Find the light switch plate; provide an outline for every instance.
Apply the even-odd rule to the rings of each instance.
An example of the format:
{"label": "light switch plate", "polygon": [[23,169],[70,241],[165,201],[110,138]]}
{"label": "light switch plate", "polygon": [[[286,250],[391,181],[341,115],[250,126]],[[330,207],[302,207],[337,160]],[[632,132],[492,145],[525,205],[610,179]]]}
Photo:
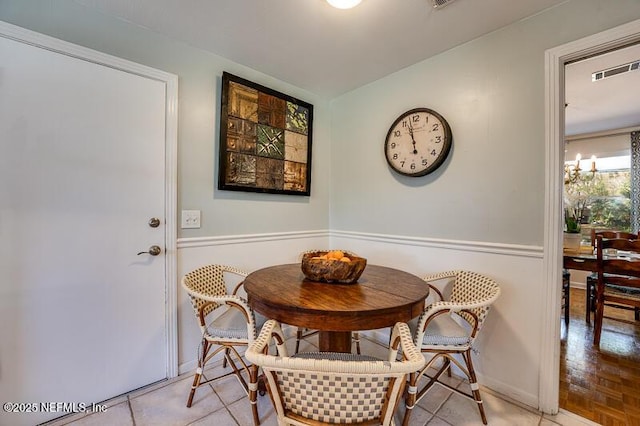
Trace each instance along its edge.
{"label": "light switch plate", "polygon": [[201,214],[200,210],[182,210],[181,227],[182,229],[193,228],[200,228],[201,224]]}

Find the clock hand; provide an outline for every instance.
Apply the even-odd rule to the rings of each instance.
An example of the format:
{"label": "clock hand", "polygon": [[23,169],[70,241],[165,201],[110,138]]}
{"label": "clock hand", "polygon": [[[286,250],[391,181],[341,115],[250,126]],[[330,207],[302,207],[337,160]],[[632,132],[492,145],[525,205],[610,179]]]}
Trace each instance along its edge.
{"label": "clock hand", "polygon": [[418,152],[416,148],[416,143],[412,126],[410,120],[409,121],[409,133],[411,137],[413,145],[414,148],[412,152],[414,155],[418,153]]}

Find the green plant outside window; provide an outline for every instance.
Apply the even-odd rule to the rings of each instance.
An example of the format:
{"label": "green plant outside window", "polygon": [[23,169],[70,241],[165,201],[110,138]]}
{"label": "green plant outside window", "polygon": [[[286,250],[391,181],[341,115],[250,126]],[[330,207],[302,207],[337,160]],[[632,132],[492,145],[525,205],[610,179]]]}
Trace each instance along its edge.
{"label": "green plant outside window", "polygon": [[580,224],[588,224],[594,227],[624,231],[630,231],[631,225],[631,200],[630,171],[612,171],[610,172],[598,172],[593,178],[581,180],[575,183],[569,183],[565,185],[565,224],[567,232],[580,232]]}

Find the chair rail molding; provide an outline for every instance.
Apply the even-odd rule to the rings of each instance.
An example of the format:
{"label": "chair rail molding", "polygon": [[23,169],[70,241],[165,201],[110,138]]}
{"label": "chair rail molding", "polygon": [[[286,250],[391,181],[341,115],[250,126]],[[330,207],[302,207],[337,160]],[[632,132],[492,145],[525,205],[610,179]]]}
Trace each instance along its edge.
{"label": "chair rail molding", "polygon": [[557,414],[559,405],[559,377],[561,293],[562,243],[563,218],[562,197],[565,123],[564,118],[564,66],[568,62],[599,54],[640,41],[640,19],[545,51],[545,213],[544,224],[543,281],[541,298],[542,324],[540,347],[539,392],[539,409],[546,413]]}
{"label": "chair rail molding", "polygon": [[311,230],[307,231],[282,232],[258,234],[246,234],[219,236],[183,238],[178,239],[178,249],[237,244],[243,244],[273,241],[324,237],[329,238],[330,245],[334,243],[333,239],[347,239],[375,241],[384,243],[401,244],[407,246],[429,247],[446,249],[509,255],[538,258],[543,258],[543,248],[539,246],[456,240],[442,239],[396,235],[334,230]]}
{"label": "chair rail molding", "polygon": [[237,244],[242,244],[273,241],[310,238],[325,237],[329,238],[330,230],[310,230],[308,231],[278,232],[274,233],[252,234],[245,234],[218,236],[183,238],[178,238],[177,245],[178,249],[185,248],[189,248]]}
{"label": "chair rail molding", "polygon": [[455,240],[418,237],[346,231],[337,231],[331,231],[331,238],[349,238],[359,240],[368,240],[386,243],[401,244],[408,246],[428,247],[476,252],[511,255],[529,257],[542,258],[542,246],[519,245],[499,243],[472,241]]}

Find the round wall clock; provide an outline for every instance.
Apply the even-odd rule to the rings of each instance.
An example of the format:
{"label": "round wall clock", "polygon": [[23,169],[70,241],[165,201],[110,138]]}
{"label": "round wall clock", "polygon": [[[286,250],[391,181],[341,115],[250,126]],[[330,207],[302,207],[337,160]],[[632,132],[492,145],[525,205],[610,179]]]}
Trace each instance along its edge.
{"label": "round wall clock", "polygon": [[452,135],[450,127],[445,119],[435,111],[425,108],[415,108],[400,115],[391,126],[387,134],[385,142],[385,154],[387,162],[393,170],[403,175],[414,177],[423,176],[436,170],[445,160],[449,153],[452,143]]}

